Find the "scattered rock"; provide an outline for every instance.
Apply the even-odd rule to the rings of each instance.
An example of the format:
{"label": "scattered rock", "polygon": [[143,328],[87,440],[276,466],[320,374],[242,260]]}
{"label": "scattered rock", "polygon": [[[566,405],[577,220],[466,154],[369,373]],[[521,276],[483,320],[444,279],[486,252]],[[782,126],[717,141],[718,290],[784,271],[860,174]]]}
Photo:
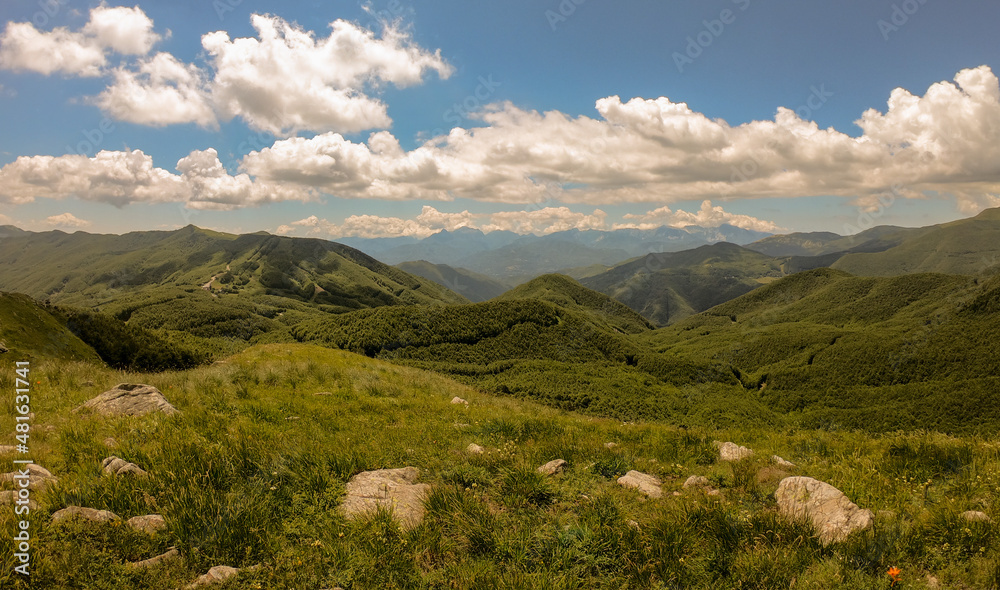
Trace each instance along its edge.
{"label": "scattered rock", "polygon": [[827,483],[809,477],[788,477],[781,481],[775,493],[775,497],[781,514],[788,518],[809,520],[819,533],[819,540],[823,545],[843,541],[851,532],[871,528],[873,521],[872,511],[861,509],[847,498],[841,491]]}
{"label": "scattered rock", "polygon": [[639,530],[640,526],[638,522],[634,520],[628,520],[627,523],[628,526],[637,530]]}
{"label": "scattered rock", "polygon": [[13,454],[16,452],[16,447],[11,445],[0,445],[0,455],[4,455]]}
{"label": "scattered rock", "polygon": [[77,518],[94,522],[107,522],[120,519],[114,512],[90,508],[74,506],[70,506],[52,514],[52,521],[53,523],[68,519]]}
{"label": "scattered rock", "polygon": [[455,429],[462,430],[468,428],[470,428],[470,425],[466,423],[456,423],[453,425]]}
{"label": "scattered rock", "polygon": [[450,403],[454,405],[465,404],[467,407],[469,404],[469,402],[461,397],[455,396],[451,401]]}
{"label": "scattered rock", "polygon": [[137,477],[145,477],[148,473],[132,462],[127,462],[116,456],[112,456],[103,460],[102,467],[104,474],[111,475],[133,475]]}
{"label": "scattered rock", "polygon": [[555,459],[537,468],[538,472],[544,475],[554,475],[563,472],[567,464],[566,460],[560,459]]}
{"label": "scattered rock", "polygon": [[[0,505],[14,505],[18,499],[18,491],[0,491]],[[31,511],[38,508],[38,504],[33,500],[29,498],[27,505]]]}
{"label": "scattered rock", "polygon": [[753,455],[753,451],[749,448],[737,445],[731,442],[724,442],[719,447],[719,455],[721,460],[731,462],[736,462]]}
{"label": "scattered rock", "polygon": [[604,446],[609,449],[612,449],[618,446],[618,444],[614,442],[606,442]]}
{"label": "scattered rock", "polygon": [[471,442],[466,449],[468,453],[476,455],[485,453],[485,449],[477,444]]}
{"label": "scattered rock", "polygon": [[644,473],[638,471],[632,470],[617,480],[618,484],[624,487],[637,489],[641,492],[653,498],[659,498],[662,496],[661,481],[654,476]]}
{"label": "scattered rock", "polygon": [[293,421],[298,420],[301,418],[298,416],[290,416],[285,418],[286,421]]}
{"label": "scattered rock", "polygon": [[682,487],[686,489],[691,488],[707,488],[711,487],[710,482],[706,477],[698,475],[691,475],[685,482]]}
{"label": "scattered rock", "polygon": [[163,396],[159,390],[152,386],[140,384],[119,384],[114,388],[103,393],[72,411],[76,412],[85,408],[104,415],[114,416],[127,415],[137,416],[155,412],[161,412],[168,415],[179,413]]}
{"label": "scattered rock", "polygon": [[103,444],[108,448],[113,448],[117,446],[117,440],[111,437],[108,437],[104,439]]}
{"label": "scattered rock", "polygon": [[240,572],[237,568],[226,566],[215,566],[206,573],[184,588],[187,589],[194,589],[216,584],[216,583],[224,581],[234,576]]}
{"label": "scattered rock", "polygon": [[362,472],[351,478],[346,487],[346,496],[340,508],[348,518],[374,509],[379,506],[391,508],[395,517],[404,528],[411,528],[420,523],[424,514],[424,501],[431,488],[428,484],[415,484],[420,472],[414,467]]}
{"label": "scattered rock", "polygon": [[782,468],[791,469],[796,467],[796,465],[786,460],[781,457],[776,455],[772,455],[771,459],[773,463]]}
{"label": "scattered rock", "polygon": [[323,391],[321,392],[317,392],[312,395],[316,396],[329,396],[333,395],[332,392]]}
{"label": "scattered rock", "polygon": [[137,516],[127,520],[127,524],[136,531],[143,532],[152,535],[166,528],[166,523],[163,517],[158,514],[151,514],[153,515]]}
{"label": "scattered rock", "polygon": [[165,553],[148,559],[136,562],[130,562],[129,565],[135,568],[142,569],[150,568],[163,563],[174,559],[180,556],[180,555],[176,548],[170,547]]}
{"label": "scattered rock", "polygon": [[992,522],[992,519],[988,515],[983,512],[979,511],[965,511],[958,516],[963,519],[970,522]]}
{"label": "scattered rock", "polygon": [[0,474],[0,485],[13,484],[15,488],[20,488],[19,477],[27,473],[29,477],[29,484],[27,489],[32,490],[40,490],[44,489],[48,486],[58,482],[57,478],[52,475],[47,469],[35,464],[28,464],[9,473]]}

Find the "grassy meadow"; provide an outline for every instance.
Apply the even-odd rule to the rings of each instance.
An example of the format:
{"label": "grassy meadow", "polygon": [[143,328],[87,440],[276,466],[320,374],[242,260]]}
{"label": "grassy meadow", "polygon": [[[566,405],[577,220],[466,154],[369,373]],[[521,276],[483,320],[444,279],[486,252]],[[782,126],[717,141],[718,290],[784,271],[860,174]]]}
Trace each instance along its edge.
{"label": "grassy meadow", "polygon": [[[32,514],[32,587],[14,576],[10,535],[0,537],[0,588],[179,589],[218,564],[248,569],[214,588],[366,589],[541,588],[564,589],[890,588],[889,567],[901,568],[897,589],[996,588],[1000,577],[1000,542],[996,523],[962,521],[960,512],[977,509],[999,519],[1000,437],[966,435],[961,438],[922,432],[870,434],[748,422],[726,430],[590,417],[518,399],[488,395],[439,374],[314,345],[283,343],[254,346],[210,366],[148,374],[124,372],[81,361],[33,361],[31,457],[59,478],[59,483],[32,496],[41,505]],[[780,518],[772,495],[781,477],[804,474],[830,483],[876,515],[874,528],[832,546],[822,547],[809,526]],[[415,466],[432,489],[423,523],[411,530],[401,530],[386,512],[348,522],[337,509],[349,478],[362,470]],[[181,413],[172,417],[107,418],[71,410],[122,381],[157,386]],[[151,537],[119,523],[51,523],[48,515],[69,504],[109,510],[124,518],[154,513],[163,514],[168,528]],[[662,478],[664,498],[650,499],[614,481],[631,468]],[[142,479],[102,476],[100,462],[112,454],[135,463],[150,473]],[[755,449],[755,457],[733,464],[719,461],[713,440],[730,441]],[[176,546],[180,558],[142,572],[127,564],[163,553]],[[717,497],[680,487],[690,474],[704,475],[723,493]],[[565,473],[542,477],[535,468],[556,457],[569,461]],[[785,472],[769,462],[774,453],[798,465]],[[0,529],[13,531],[12,511],[0,511]],[[7,412],[0,416],[0,431],[13,432],[15,420]],[[12,373],[3,375],[3,404],[10,400]],[[480,456],[465,450],[471,442],[487,448]],[[449,403],[455,395],[469,400],[468,406]]]}

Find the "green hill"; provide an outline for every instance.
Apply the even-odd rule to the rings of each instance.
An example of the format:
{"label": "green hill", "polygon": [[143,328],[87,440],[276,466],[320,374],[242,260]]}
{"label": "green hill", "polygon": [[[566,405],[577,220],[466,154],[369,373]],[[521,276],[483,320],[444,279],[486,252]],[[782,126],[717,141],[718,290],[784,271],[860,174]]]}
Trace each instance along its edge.
{"label": "green hill", "polygon": [[670,327],[639,337],[657,351],[693,362],[712,361],[728,365],[748,391],[754,391],[765,406],[807,424],[878,430],[904,429],[917,427],[951,431],[981,430],[1000,419],[1000,359],[992,352],[994,335],[1000,332],[1000,278],[981,280],[955,275],[917,274],[883,278],[853,276],[838,270],[820,269],[787,277]]}
{"label": "green hill", "polygon": [[19,361],[36,361],[44,359],[53,359],[83,361],[99,361],[98,355],[84,342],[63,325],[50,311],[39,305],[31,298],[22,294],[0,292],[0,343],[10,351],[3,354],[2,360],[12,363]]}
{"label": "green hill", "polygon": [[781,260],[729,243],[719,243],[680,252],[652,254],[619,265],[603,273],[582,279],[582,285],[606,294],[623,303],[654,323],[660,325],[670,324],[746,293],[785,274]]}
{"label": "green hill", "polygon": [[394,266],[410,274],[430,280],[466,298],[471,302],[479,302],[488,300],[505,292],[508,286],[487,276],[462,268],[441,264],[434,264],[423,260],[400,263]]}

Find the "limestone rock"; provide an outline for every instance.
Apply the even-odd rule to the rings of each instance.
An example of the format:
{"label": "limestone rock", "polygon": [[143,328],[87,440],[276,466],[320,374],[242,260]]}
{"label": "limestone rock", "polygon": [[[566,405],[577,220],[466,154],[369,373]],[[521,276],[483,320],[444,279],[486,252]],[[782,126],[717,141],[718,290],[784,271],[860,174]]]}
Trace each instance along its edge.
{"label": "limestone rock", "polygon": [[239,569],[227,566],[215,566],[202,576],[198,578],[192,583],[185,587],[185,589],[194,589],[216,584],[216,583],[224,581],[239,573]]}
{"label": "limestone rock", "polygon": [[168,415],[179,413],[164,397],[158,389],[152,386],[140,384],[119,384],[114,388],[103,393],[87,402],[73,411],[75,412],[85,408],[104,415],[113,416],[128,415],[137,416],[155,412],[161,412]]}
{"label": "limestone rock", "polygon": [[58,479],[51,474],[47,469],[35,464],[28,464],[23,466],[17,465],[15,471],[7,473],[0,474],[0,485],[7,487],[8,485],[16,489],[20,488],[19,478],[24,472],[28,472],[29,480],[28,490],[41,490],[58,482]]}
{"label": "limestone rock", "polygon": [[608,442],[604,444],[605,448],[612,449],[618,446],[618,444],[614,442]]}
{"label": "limestone rock", "polygon": [[992,522],[992,519],[988,515],[983,512],[979,511],[965,511],[958,516],[963,519],[970,522]]}
{"label": "limestone rock", "polygon": [[91,508],[74,506],[70,506],[52,514],[52,522],[58,522],[69,519],[78,518],[94,522],[107,522],[120,519],[117,515],[110,511],[98,510]]}
{"label": "limestone rock", "polygon": [[470,443],[466,449],[468,453],[477,455],[485,453],[485,449],[479,445],[474,443]]}
{"label": "limestone rock", "polygon": [[137,516],[129,519],[127,523],[132,529],[152,535],[166,528],[166,523],[163,516],[156,514],[151,515]]}
{"label": "limestone rock", "polygon": [[[18,499],[18,491],[0,491],[0,505],[15,505]],[[31,511],[38,508],[38,504],[34,500],[29,498],[27,505]]]}
{"label": "limestone rock", "polygon": [[790,519],[802,519],[810,521],[819,534],[820,541],[823,545],[843,541],[851,532],[871,528],[874,518],[871,511],[861,509],[847,498],[841,491],[829,484],[809,477],[789,477],[782,480],[774,494],[781,514]]}
{"label": "limestone rock", "polygon": [[795,464],[788,461],[777,455],[772,455],[771,459],[774,464],[782,468],[791,469],[796,467]]}
{"label": "limestone rock", "polygon": [[469,404],[469,402],[461,397],[456,396],[451,400],[450,404],[456,405],[465,404],[467,407]]}
{"label": "limestone rock", "polygon": [[654,476],[644,473],[638,471],[632,470],[617,480],[618,484],[624,487],[637,489],[641,492],[653,498],[659,498],[662,496],[661,481]]}
{"label": "limestone rock", "polygon": [[721,495],[720,491],[711,486],[709,479],[703,476],[697,475],[691,475],[685,482],[682,487],[685,489],[690,489],[701,490],[706,494],[712,496],[717,496]]}
{"label": "limestone rock", "polygon": [[753,451],[749,448],[737,445],[731,442],[724,442],[719,447],[719,455],[721,460],[731,462],[736,462],[753,455]]}
{"label": "limestone rock", "polygon": [[412,528],[421,522],[425,511],[424,502],[431,488],[426,484],[415,484],[420,472],[414,467],[363,472],[351,478],[346,487],[346,496],[340,508],[347,518],[373,510],[380,506],[392,509],[395,517],[404,528]]}
{"label": "limestone rock", "polygon": [[174,559],[180,556],[180,555],[176,548],[171,547],[164,553],[148,559],[136,562],[130,562],[129,565],[135,568],[143,569],[150,568],[163,563]]}
{"label": "limestone rock", "polygon": [[112,456],[103,460],[102,465],[103,472],[108,475],[133,475],[139,477],[144,477],[148,473],[142,469],[137,465],[131,462],[127,462],[116,456]]}
{"label": "limestone rock", "polygon": [[567,463],[564,459],[555,459],[537,468],[538,472],[544,475],[552,475],[560,473],[564,471]]}

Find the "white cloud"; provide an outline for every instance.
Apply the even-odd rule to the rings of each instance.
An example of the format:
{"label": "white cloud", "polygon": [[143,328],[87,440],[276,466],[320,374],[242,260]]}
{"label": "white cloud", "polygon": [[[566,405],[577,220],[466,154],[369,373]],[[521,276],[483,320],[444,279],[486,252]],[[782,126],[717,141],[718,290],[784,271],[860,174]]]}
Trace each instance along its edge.
{"label": "white cloud", "polygon": [[963,210],[975,211],[1000,196],[1000,84],[991,70],[986,66],[958,73],[954,82],[935,83],[922,98],[899,88],[892,93],[886,114],[870,109],[857,123],[865,133],[856,138],[799,118],[791,109],[779,108],[774,120],[754,121],[736,126],[706,116],[668,98],[622,100],[613,96],[596,102],[601,119],[522,110],[510,104],[493,105],[478,115],[487,126],[456,130],[405,153],[390,132],[374,133],[367,144],[351,142],[334,133],[281,141],[243,158],[242,169],[262,180],[302,184],[340,197],[447,200],[459,197],[506,203],[539,203],[554,200],[583,203],[654,202],[667,203],[696,199],[842,195],[864,204],[894,185],[902,185],[902,197],[920,197],[929,192],[954,196]]}
{"label": "white cloud", "polygon": [[90,158],[80,155],[20,157],[0,169],[0,202],[19,204],[32,202],[37,198],[60,200],[70,198],[105,203],[120,207],[133,203],[179,202],[192,209],[231,209],[260,206],[267,203],[290,200],[307,201],[315,199],[315,193],[309,189],[293,185],[278,186],[265,181],[259,182],[244,174],[230,175],[223,167],[214,148],[202,151],[194,151],[177,162],[178,175],[154,166],[152,158],[141,151],[102,151]]}
{"label": "white cloud", "polygon": [[649,211],[644,214],[625,214],[623,218],[631,221],[614,225],[614,229],[630,228],[645,229],[652,229],[663,226],[678,228],[689,226],[698,226],[708,228],[716,228],[725,224],[749,230],[774,233],[782,230],[777,224],[751,216],[726,212],[721,206],[713,206],[710,200],[704,200],[698,212],[692,213],[680,210],[672,211],[668,205]]}
{"label": "white cloud", "polygon": [[33,24],[9,22],[0,39],[0,68],[18,71],[32,71],[47,75],[57,73],[86,77],[103,76],[103,69],[107,62],[107,53],[112,51],[125,55],[145,55],[162,36],[153,32],[153,21],[138,7],[108,7],[103,4],[92,9],[89,20],[80,31],[72,31],[62,26],[46,32],[36,29]]}
{"label": "white cloud", "polygon": [[364,93],[364,87],[385,82],[404,87],[419,83],[427,70],[434,70],[441,78],[448,78],[453,68],[442,59],[439,52],[431,53],[414,44],[406,32],[387,24],[381,36],[344,20],[332,22],[330,35],[317,40],[311,31],[306,31],[278,17],[254,14],[251,20],[259,38],[230,39],[227,33],[219,31],[203,35],[202,42],[215,73],[212,85],[213,96],[223,118],[242,117],[253,128],[284,136],[303,130],[320,132],[335,131],[350,133],[367,129],[388,127],[391,123],[384,103]]}
{"label": "white cloud", "polygon": [[91,10],[89,22],[83,27],[83,33],[93,38],[99,46],[110,49],[124,55],[145,55],[150,51],[155,43],[161,39],[160,35],[153,32],[153,21],[137,6],[132,8],[124,7],[108,7],[103,4]]}
{"label": "white cloud", "polygon": [[113,71],[114,81],[93,101],[115,119],[140,124],[155,126],[192,122],[204,127],[216,127],[217,121],[210,98],[206,90],[202,71],[195,66],[180,62],[170,54],[161,52],[151,58],[140,60],[137,70],[120,67]]}
{"label": "white cloud", "polygon": [[46,218],[47,224],[54,227],[61,227],[78,229],[91,226],[92,222],[79,218],[68,212],[62,214],[50,216]]}
{"label": "white cloud", "polygon": [[490,221],[481,228],[485,232],[500,230],[512,231],[521,234],[534,233],[545,234],[574,229],[586,230],[593,229],[607,229],[606,219],[607,214],[598,208],[590,215],[574,212],[566,207],[547,207],[539,210],[499,212],[490,215]]}

